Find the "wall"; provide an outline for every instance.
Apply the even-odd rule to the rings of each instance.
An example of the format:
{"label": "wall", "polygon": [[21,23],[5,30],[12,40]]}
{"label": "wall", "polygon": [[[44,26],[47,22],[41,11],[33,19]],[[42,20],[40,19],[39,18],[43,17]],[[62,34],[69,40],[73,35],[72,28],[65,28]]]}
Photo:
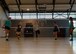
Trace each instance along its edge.
{"label": "wall", "polygon": [[1,28],[4,23],[5,19],[6,21],[6,16],[1,6],[0,7],[0,37],[3,37],[4,36],[4,32],[2,28]]}
{"label": "wall", "polygon": [[[12,20],[12,32],[10,32],[14,35],[12,36],[15,36],[15,29],[17,29],[13,27],[17,27],[18,24],[21,23],[22,27],[25,27],[26,23],[32,23],[34,27],[37,21],[39,22],[38,25],[39,23],[40,32],[41,32],[39,36],[42,36],[47,37],[45,36],[51,37],[52,36],[53,28],[53,22],[56,21],[59,26],[59,28],[65,28],[67,34],[69,32],[67,30],[69,29],[67,29],[69,25],[69,20],[67,19],[61,19],[63,20],[59,19],[61,20],[57,19],[59,20],[54,19],[56,20],[52,19],[53,20],[49,19],[46,20],[42,19],[37,20],[35,19],[32,19],[28,20]],[[24,30],[24,29],[23,28],[23,30]],[[67,35],[66,34],[66,36],[67,36]]]}

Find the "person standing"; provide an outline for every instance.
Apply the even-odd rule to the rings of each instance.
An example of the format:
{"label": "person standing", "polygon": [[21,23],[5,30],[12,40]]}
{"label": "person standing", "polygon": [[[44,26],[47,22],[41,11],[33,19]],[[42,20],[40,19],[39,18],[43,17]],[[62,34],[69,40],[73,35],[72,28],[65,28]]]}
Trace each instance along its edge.
{"label": "person standing", "polygon": [[52,23],[54,24],[53,35],[55,36],[55,40],[57,40],[57,33],[59,32],[59,28],[56,22]]}
{"label": "person standing", "polygon": [[69,25],[69,29],[70,37],[71,37],[70,41],[73,41],[73,29],[74,31],[73,19],[72,17],[69,18],[70,22]]}
{"label": "person standing", "polygon": [[37,38],[40,33],[38,22],[35,23],[35,29],[34,27],[36,38]]}
{"label": "person standing", "polygon": [[18,40],[20,39],[21,31],[22,26],[20,25],[18,25],[16,32],[16,33]]}
{"label": "person standing", "polygon": [[8,39],[11,27],[11,19],[10,16],[7,20],[6,19],[3,27],[5,28],[5,35],[6,33],[5,37],[7,42],[8,40]]}
{"label": "person standing", "polygon": [[35,30],[36,37],[38,37],[38,33],[39,35],[40,33],[38,25],[36,25]]}

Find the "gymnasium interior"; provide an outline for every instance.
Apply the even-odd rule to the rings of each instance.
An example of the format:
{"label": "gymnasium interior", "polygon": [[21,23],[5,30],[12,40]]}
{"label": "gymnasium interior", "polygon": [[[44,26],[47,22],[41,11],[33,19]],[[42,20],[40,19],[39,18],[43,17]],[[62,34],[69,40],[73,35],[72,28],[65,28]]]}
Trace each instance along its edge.
{"label": "gymnasium interior", "polygon": [[[76,0],[0,0],[0,54],[76,54]],[[9,37],[9,41],[6,41],[5,38],[5,29],[1,27],[3,26],[5,22],[10,16],[11,20],[11,27]],[[70,41],[69,28],[69,21],[70,23],[69,18],[72,17],[73,19],[74,30],[73,31],[73,41]],[[53,22],[56,22],[58,25],[60,31],[57,34],[57,40],[55,40],[55,36],[53,35],[53,31],[54,25],[53,27]],[[22,27],[21,31],[20,40],[18,40],[16,34],[16,30],[19,23]],[[38,25],[39,32],[37,36],[36,37],[35,28]]]}

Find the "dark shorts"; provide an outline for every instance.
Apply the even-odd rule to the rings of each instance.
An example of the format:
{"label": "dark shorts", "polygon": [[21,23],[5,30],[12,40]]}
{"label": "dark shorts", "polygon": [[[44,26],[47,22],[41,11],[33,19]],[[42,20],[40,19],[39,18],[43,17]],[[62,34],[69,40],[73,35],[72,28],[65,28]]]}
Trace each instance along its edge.
{"label": "dark shorts", "polygon": [[5,29],[10,30],[10,27],[6,26],[5,25]]}
{"label": "dark shorts", "polygon": [[22,32],[16,31],[16,35],[20,35],[21,33]]}
{"label": "dark shorts", "polygon": [[20,30],[18,27],[17,32],[21,32],[21,28]]}
{"label": "dark shorts", "polygon": [[54,32],[58,32],[58,28],[56,28],[52,31]]}
{"label": "dark shorts", "polygon": [[72,32],[73,34],[73,29],[71,27],[69,30],[70,35]]}
{"label": "dark shorts", "polygon": [[40,30],[36,30],[36,34],[40,34]]}

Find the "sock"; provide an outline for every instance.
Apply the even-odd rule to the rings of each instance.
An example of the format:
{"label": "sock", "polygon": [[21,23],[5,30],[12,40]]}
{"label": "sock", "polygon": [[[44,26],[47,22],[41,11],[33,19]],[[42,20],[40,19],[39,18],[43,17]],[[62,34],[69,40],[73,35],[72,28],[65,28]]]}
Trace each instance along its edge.
{"label": "sock", "polygon": [[6,35],[9,36],[9,34]]}
{"label": "sock", "polygon": [[7,34],[6,37],[7,40],[9,35],[9,34]]}

